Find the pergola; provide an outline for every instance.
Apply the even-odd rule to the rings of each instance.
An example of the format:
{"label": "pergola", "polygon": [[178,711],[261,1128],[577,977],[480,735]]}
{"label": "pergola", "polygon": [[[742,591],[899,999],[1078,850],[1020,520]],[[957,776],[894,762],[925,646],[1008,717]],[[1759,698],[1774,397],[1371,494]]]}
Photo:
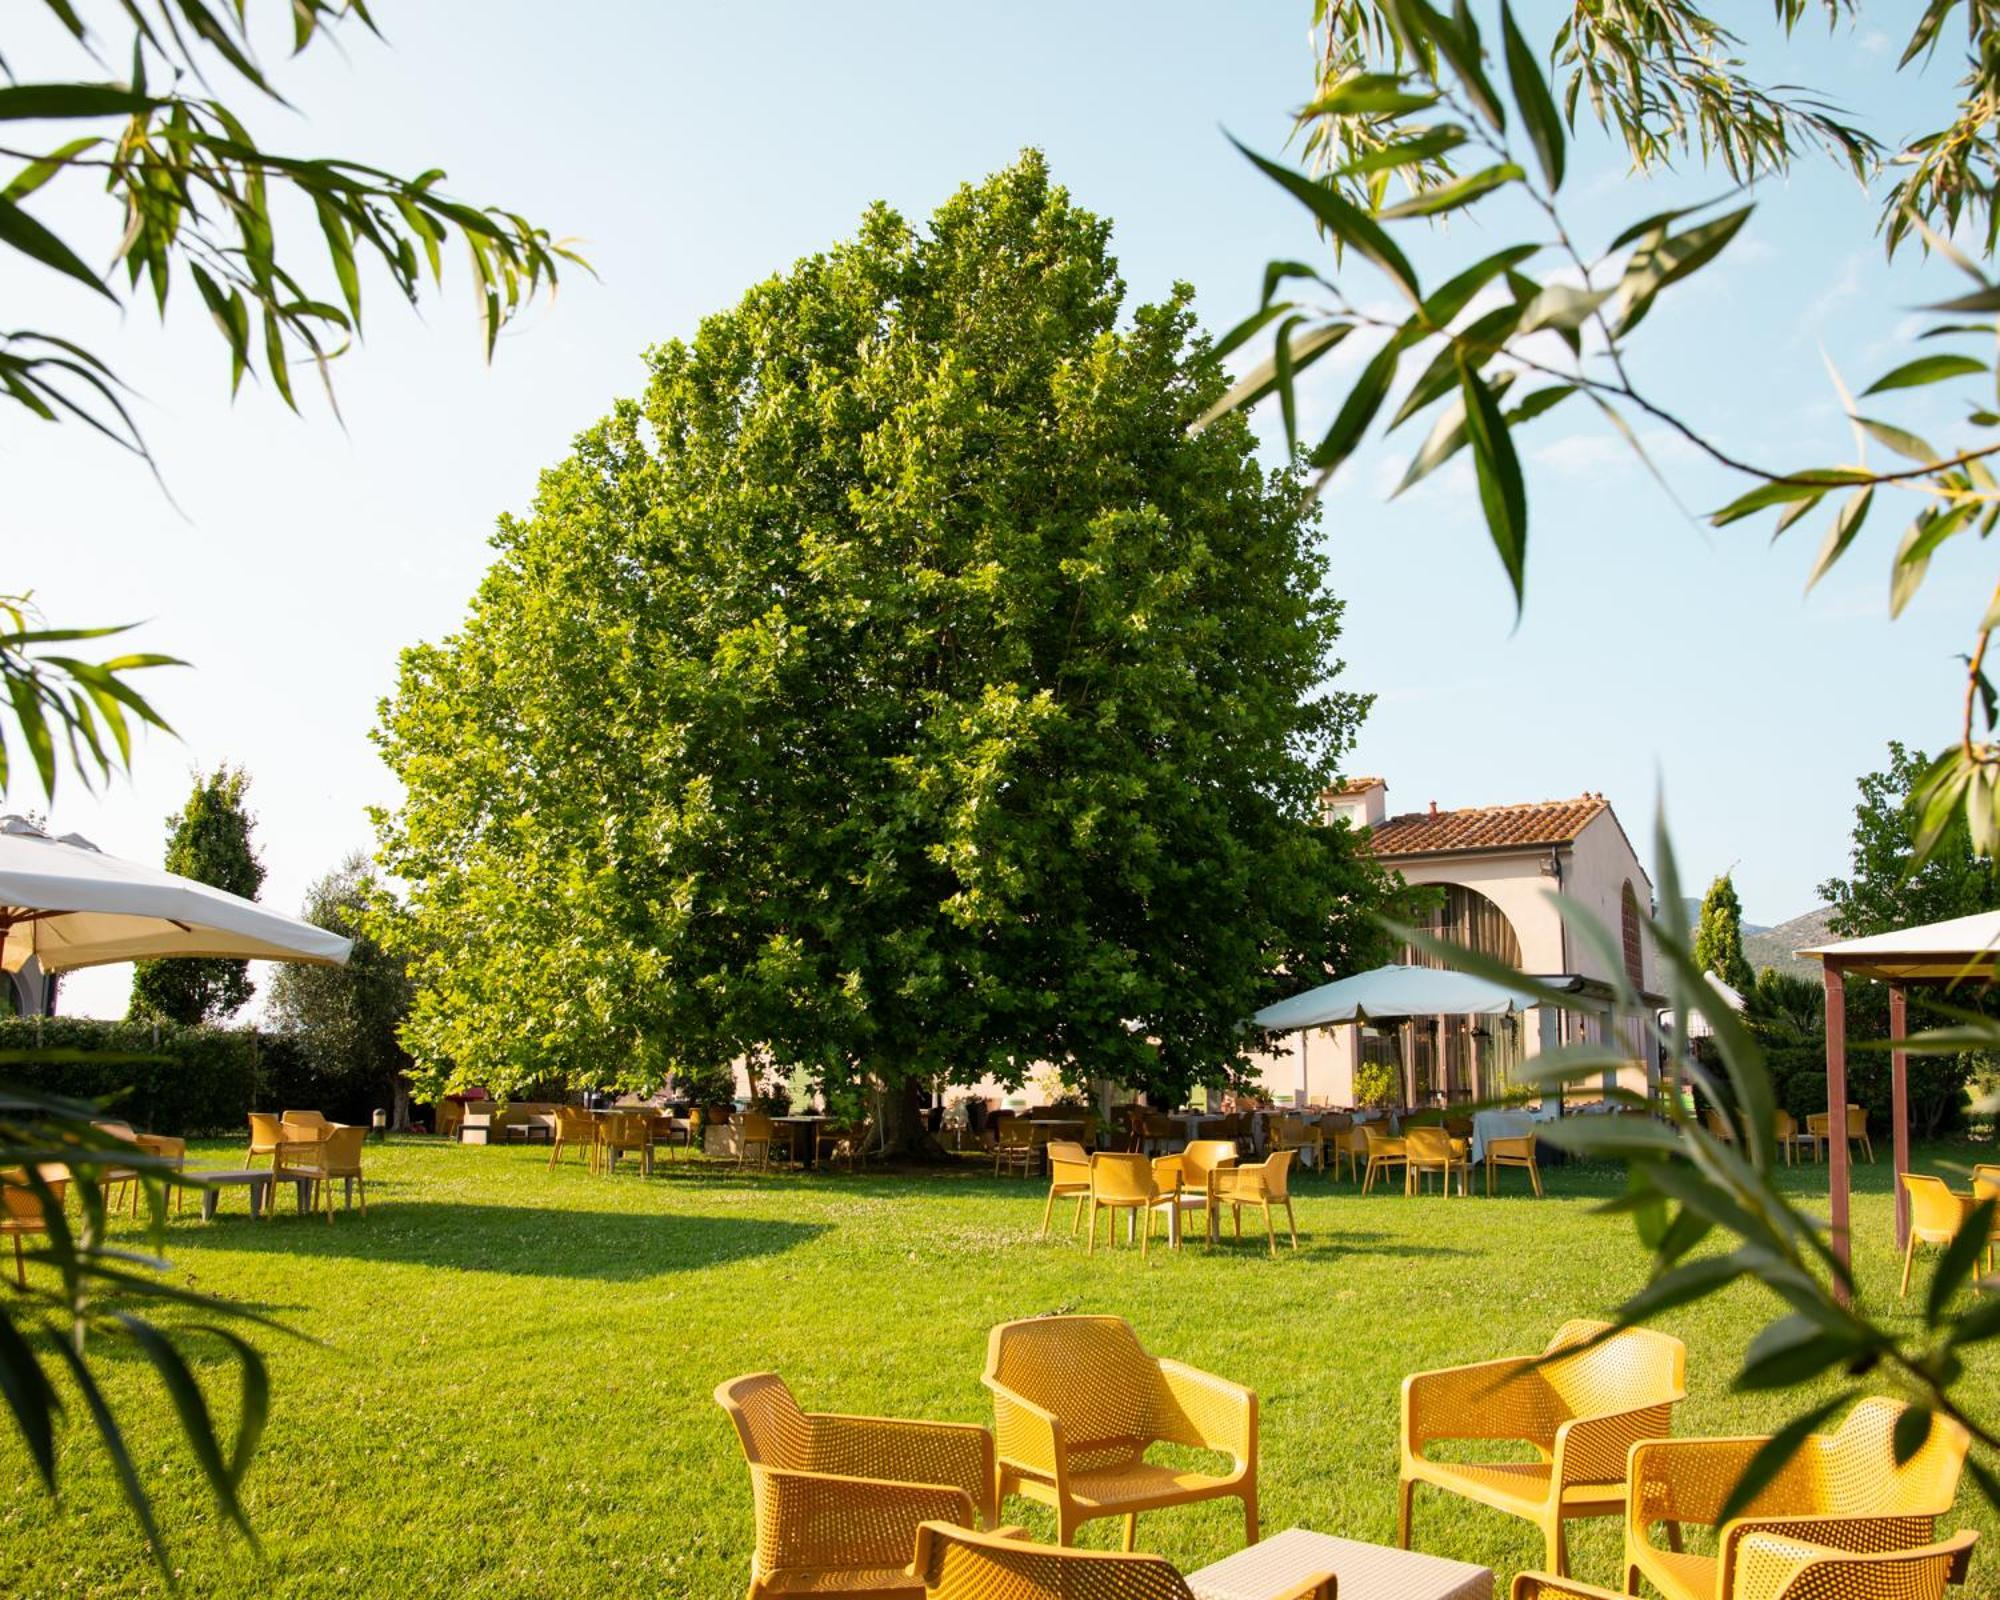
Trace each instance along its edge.
{"label": "pergola", "polygon": [[[1826,1060],[1832,1235],[1833,1248],[1843,1262],[1851,1261],[1849,1230],[1849,1158],[1845,1133],[1847,1086],[1845,986],[1850,975],[1881,980],[1889,987],[1891,1038],[1902,1039],[1907,1033],[1906,993],[1911,985],[1937,988],[1993,982],[2000,963],[2000,910],[1797,951],[1798,956],[1821,961],[1825,994]],[[1892,1157],[1896,1174],[1909,1169],[1907,1051],[1892,1049]],[[1900,1250],[1908,1241],[1909,1201],[1899,1180],[1895,1186],[1896,1243]]]}

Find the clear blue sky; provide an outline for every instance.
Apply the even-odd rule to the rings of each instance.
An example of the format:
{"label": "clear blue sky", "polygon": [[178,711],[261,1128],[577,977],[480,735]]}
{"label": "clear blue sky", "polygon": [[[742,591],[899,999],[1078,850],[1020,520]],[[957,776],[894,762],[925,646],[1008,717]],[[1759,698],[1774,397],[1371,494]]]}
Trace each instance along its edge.
{"label": "clear blue sky", "polygon": [[[299,421],[261,391],[227,402],[225,359],[188,296],[162,332],[143,306],[121,321],[61,288],[10,282],[14,325],[57,317],[122,363],[185,519],[137,469],[83,433],[0,416],[9,485],[8,576],[63,621],[148,619],[142,640],[195,663],[153,685],[183,739],[147,739],[133,777],[94,797],[67,783],[53,815],[112,851],[152,859],[193,767],[228,760],[251,770],[272,902],[295,907],[311,879],[372,838],[363,808],[396,799],[366,737],[401,647],[451,630],[486,563],[493,518],[526,507],[537,472],[643,376],[640,353],[845,232],[877,197],[920,218],[952,189],[1037,144],[1079,201],[1115,219],[1115,247],[1135,300],[1189,279],[1216,329],[1249,308],[1266,258],[1315,252],[1299,212],[1230,150],[1221,130],[1276,150],[1308,81],[1307,3],[782,7],[381,0],[386,47],[361,35],[277,75],[304,113],[259,115],[271,144],[448,172],[460,196],[506,203],[582,241],[601,279],[578,275],[482,366],[469,301],[451,297],[414,315],[376,286],[364,348],[339,364],[344,433],[313,399]],[[1815,883],[1844,867],[1854,783],[1892,737],[1934,746],[1951,737],[1957,666],[1987,583],[1972,548],[1946,552],[1910,614],[1886,619],[1887,555],[1897,527],[1882,509],[1843,569],[1809,600],[1800,593],[1819,530],[1802,526],[1774,551],[1756,526],[1710,534],[1684,515],[1582,408],[1563,408],[1527,436],[1533,512],[1529,607],[1519,627],[1462,475],[1390,507],[1382,497],[1418,436],[1350,462],[1326,504],[1328,581],[1348,603],[1344,684],[1380,696],[1349,769],[1386,775],[1396,809],[1529,800],[1603,790],[1649,858],[1656,785],[1664,785],[1685,874],[1695,888],[1733,865],[1750,919],[1776,922],[1813,904]],[[1829,167],[1808,162],[1791,181],[1763,187],[1757,216],[1724,263],[1654,316],[1637,345],[1640,376],[1732,447],[1784,467],[1838,458],[1850,448],[1821,352],[1857,387],[1894,360],[1911,306],[1953,288],[1950,269],[1881,262],[1868,201]],[[1865,27],[1761,53],[1767,76],[1824,84],[1888,138],[1918,125],[1917,88],[1890,72],[1898,45]],[[1569,210],[1586,239],[1716,186],[1630,179],[1609,147],[1589,140],[1574,158]],[[1428,271],[1530,230],[1498,212],[1417,249]],[[1716,504],[1726,480],[1671,447],[1660,457],[1687,506]],[[73,982],[65,1008],[121,1013],[127,979],[117,970]],[[1940,405],[1924,399],[1890,413],[1912,426],[1944,426]],[[1308,424],[1340,393],[1333,373],[1313,385]],[[89,216],[80,196],[51,205],[52,221]],[[24,75],[57,57],[14,58]]]}

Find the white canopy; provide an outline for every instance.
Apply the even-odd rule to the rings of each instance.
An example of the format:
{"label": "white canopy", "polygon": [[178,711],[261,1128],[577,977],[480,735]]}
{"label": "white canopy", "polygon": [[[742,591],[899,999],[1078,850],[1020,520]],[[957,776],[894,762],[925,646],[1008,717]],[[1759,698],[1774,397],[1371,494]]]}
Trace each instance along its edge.
{"label": "white canopy", "polygon": [[187,956],[276,960],[331,965],[345,965],[351,948],[349,939],[194,880],[108,856],[77,834],[54,839],[16,815],[0,818],[0,967],[15,973],[34,957],[43,971],[53,972],[138,959]]}
{"label": "white canopy", "polygon": [[1373,1019],[1444,1015],[1494,1015],[1525,1011],[1537,1003],[1530,997],[1465,972],[1391,964],[1344,978],[1263,1008],[1251,1019],[1259,1027],[1284,1032]]}
{"label": "white canopy", "polygon": [[1796,955],[1834,963],[1845,970],[1887,980],[1952,980],[1962,977],[1984,978],[1993,975],[1995,958],[2000,958],[2000,911],[1991,911],[1800,950]]}

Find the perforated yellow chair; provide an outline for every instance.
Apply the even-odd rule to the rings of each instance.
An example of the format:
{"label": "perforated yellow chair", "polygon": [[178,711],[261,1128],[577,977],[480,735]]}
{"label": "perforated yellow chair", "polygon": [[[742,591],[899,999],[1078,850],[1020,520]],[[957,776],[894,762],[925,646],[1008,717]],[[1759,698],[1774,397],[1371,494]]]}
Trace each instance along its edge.
{"label": "perforated yellow chair", "polygon": [[1899,1298],[1907,1293],[1915,1249],[1918,1244],[1948,1245],[1977,1202],[1975,1197],[1961,1195],[1951,1190],[1943,1180],[1933,1176],[1899,1172],[1898,1179],[1910,1200],[1910,1228],[1904,1252]]}
{"label": "perforated yellow chair", "polygon": [[1304,1117],[1296,1115],[1282,1115],[1270,1119],[1268,1126],[1268,1148],[1270,1152],[1288,1151],[1297,1152],[1303,1157],[1309,1153],[1313,1164],[1323,1168],[1325,1164],[1325,1133],[1317,1123],[1307,1123]]}
{"label": "perforated yellow chair", "polygon": [[1390,1133],[1385,1123],[1364,1123],[1359,1128],[1366,1156],[1366,1165],[1362,1185],[1363,1195],[1370,1192],[1377,1175],[1398,1167],[1404,1168],[1407,1188],[1407,1153],[1405,1140]]}
{"label": "perforated yellow chair", "polygon": [[[1851,1103],[1846,1107],[1845,1134],[1851,1146],[1858,1142],[1866,1159],[1872,1164],[1875,1160],[1869,1133],[1865,1108]],[[1830,1143],[1831,1116],[1827,1113],[1818,1113],[1807,1116],[1808,1139],[1814,1143],[1816,1156],[1821,1146]]]}
{"label": "perforated yellow chair", "polygon": [[1178,1204],[1178,1180],[1170,1166],[1157,1176],[1152,1159],[1142,1154],[1118,1152],[1094,1152],[1090,1158],[1091,1188],[1089,1198],[1090,1222],[1088,1253],[1093,1255],[1100,1212],[1110,1212],[1110,1243],[1115,1249],[1117,1218],[1120,1212],[1131,1212],[1135,1218],[1144,1217],[1140,1233],[1142,1259],[1148,1255],[1154,1220],[1163,1203]]}
{"label": "perforated yellow chair", "polygon": [[1450,1195],[1453,1172],[1458,1175],[1461,1197],[1469,1191],[1469,1157],[1466,1142],[1452,1137],[1446,1127],[1434,1125],[1406,1128],[1404,1139],[1405,1193],[1419,1192],[1427,1175],[1435,1173],[1441,1176],[1443,1194]]}
{"label": "perforated yellow chair", "polygon": [[1537,1135],[1530,1133],[1525,1135],[1496,1137],[1485,1141],[1482,1152],[1487,1196],[1493,1196],[1497,1170],[1505,1168],[1524,1170],[1528,1173],[1534,1195],[1539,1199],[1544,1195],[1537,1159]]}
{"label": "perforated yellow chair", "polygon": [[260,1157],[274,1158],[282,1138],[280,1118],[274,1114],[250,1112],[248,1116],[248,1147],[245,1158],[245,1168],[249,1167]]}
{"label": "perforated yellow chair", "polygon": [[1972,1169],[1973,1188],[1972,1195],[1974,1205],[1987,1200],[1995,1200],[1996,1208],[1992,1232],[1987,1251],[1987,1271],[1991,1273],[1994,1266],[1996,1243],[2000,1243],[2000,1164],[1977,1164]]}
{"label": "perforated yellow chair", "polygon": [[1005,1172],[1016,1172],[1023,1177],[1031,1175],[1039,1151],[1034,1139],[1035,1130],[1030,1122],[1022,1117],[1011,1116],[995,1124],[994,1172],[997,1177]]}
{"label": "perforated yellow chair", "polygon": [[776,1126],[768,1114],[753,1110],[747,1110],[732,1119],[736,1129],[738,1141],[738,1168],[742,1167],[751,1159],[753,1149],[760,1169],[768,1171]]}
{"label": "perforated yellow chair", "polygon": [[[0,1169],[0,1234],[13,1237],[18,1287],[25,1289],[27,1285],[23,1239],[27,1234],[48,1232],[47,1209],[41,1196],[31,1187],[26,1167]],[[68,1179],[54,1175],[61,1169],[44,1166],[38,1168],[50,1197],[58,1208],[63,1203]]]}
{"label": "perforated yellow chair", "polygon": [[[1968,1530],[1940,1543],[1896,1551],[1848,1552],[1770,1533],[1748,1534],[1737,1543],[1727,1594],[1731,1600],[1943,1600],[1947,1586],[1966,1583],[1977,1534]],[[1618,1592],[1542,1573],[1527,1572],[1516,1575],[1510,1600],[1629,1600]]]}
{"label": "perforated yellow chair", "polygon": [[1237,1240],[1242,1238],[1242,1213],[1246,1206],[1258,1207],[1265,1223],[1270,1255],[1278,1255],[1272,1210],[1280,1205],[1285,1210],[1293,1251],[1299,1248],[1298,1232],[1289,1189],[1289,1174],[1296,1155],[1296,1151],[1282,1150],[1267,1157],[1265,1162],[1238,1166],[1215,1174],[1216,1204],[1229,1206]]}
{"label": "perforated yellow chair", "polygon": [[1090,1153],[1080,1144],[1068,1141],[1052,1141],[1046,1147],[1051,1183],[1039,1236],[1046,1239],[1054,1205],[1058,1198],[1074,1198],[1076,1202],[1071,1229],[1072,1234],[1080,1230],[1083,1214],[1091,1192]]}
{"label": "perforated yellow chair", "polygon": [[651,1178],[653,1170],[653,1121],[650,1111],[614,1111],[603,1118],[598,1131],[600,1161],[605,1172],[614,1172],[620,1155],[631,1155],[638,1159],[643,1177]]}
{"label": "perforated yellow chair", "polygon": [[1176,1228],[1184,1229],[1187,1212],[1201,1211],[1208,1241],[1213,1242],[1216,1230],[1216,1192],[1223,1172],[1236,1166],[1240,1155],[1234,1138],[1219,1138],[1191,1141],[1176,1155],[1152,1158],[1155,1183],[1169,1196],[1162,1204],[1173,1206],[1177,1213]]}
{"label": "perforated yellow chair", "polygon": [[1741,1592],[1723,1585],[1724,1574],[1741,1573],[1740,1543],[1755,1533],[1855,1553],[1916,1549],[1935,1538],[1935,1518],[1950,1510],[1970,1440],[1964,1429],[1947,1419],[1934,1418],[1929,1438],[1913,1457],[1898,1467],[1891,1435],[1905,1407],[1897,1400],[1875,1396],[1858,1402],[1834,1434],[1813,1436],[1737,1518],[1719,1528],[1712,1556],[1653,1545],[1652,1526],[1666,1523],[1671,1547],[1684,1524],[1714,1527],[1723,1504],[1749,1459],[1766,1441],[1761,1437],[1667,1440],[1644,1442],[1631,1451],[1632,1491],[1626,1527],[1626,1587],[1633,1593],[1642,1574],[1667,1600],[1730,1600]]}
{"label": "perforated yellow chair", "polygon": [[1346,1162],[1349,1176],[1357,1182],[1361,1180],[1364,1165],[1368,1156],[1368,1145],[1365,1135],[1365,1125],[1357,1123],[1350,1118],[1344,1126],[1335,1126],[1329,1130],[1328,1147],[1332,1155],[1334,1178],[1339,1179],[1342,1162]]}
{"label": "perforated yellow chair", "polygon": [[[1083,1522],[1122,1515],[1126,1551],[1134,1549],[1139,1513],[1216,1498],[1239,1498],[1243,1503],[1247,1543],[1257,1541],[1257,1398],[1251,1390],[1179,1363],[1147,1354],[1130,1325],[1119,1317],[1065,1315],[1006,1322],[992,1329],[983,1381],[993,1397],[998,1461],[997,1499],[1016,1493],[1054,1508],[1061,1545],[1070,1545]],[[1213,1475],[1146,1460],[1155,1445],[1178,1445],[1228,1455],[1232,1464],[1228,1473]]]}
{"label": "perforated yellow chair", "polygon": [[835,1594],[850,1600],[908,1600],[924,1592],[924,1584],[908,1570],[918,1527],[927,1521],[973,1526],[976,1517],[992,1523],[995,1478],[992,1436],[980,1426],[802,1412],[780,1376],[757,1372],[720,1384],[713,1395],[731,1419],[751,1473],[756,1525],[749,1598]]}
{"label": "perforated yellow chair", "polygon": [[365,1180],[362,1170],[363,1147],[367,1129],[362,1126],[285,1124],[285,1135],[273,1160],[275,1182],[306,1180],[310,1204],[317,1207],[322,1201],[329,1225],[334,1215],[332,1183],[338,1179],[351,1188],[357,1181],[360,1185],[361,1215],[366,1217]]}
{"label": "perforated yellow chair", "polygon": [[549,1163],[551,1170],[557,1165],[566,1149],[578,1149],[587,1163],[594,1172],[598,1161],[596,1119],[584,1108],[565,1105],[556,1108]]}
{"label": "perforated yellow chair", "polygon": [[[1588,1345],[1610,1325],[1578,1318],[1562,1325],[1540,1357],[1519,1356],[1413,1375],[1403,1380],[1398,1544],[1410,1548],[1414,1488],[1422,1482],[1533,1522],[1544,1533],[1547,1567],[1560,1575],[1567,1572],[1566,1520],[1620,1514],[1626,1510],[1626,1454],[1634,1443],[1668,1434],[1672,1407],[1685,1397],[1685,1346],[1676,1338],[1648,1329],[1627,1329]],[[1423,1454],[1434,1441],[1507,1440],[1532,1444],[1541,1459],[1523,1462],[1443,1462]]]}
{"label": "perforated yellow chair", "polygon": [[[1187,1580],[1165,1557],[1078,1550],[1032,1544],[1019,1539],[970,1532],[936,1522],[920,1528],[913,1567],[929,1600],[1195,1600]],[[1324,1573],[1268,1591],[1268,1600],[1336,1600],[1334,1575]]]}

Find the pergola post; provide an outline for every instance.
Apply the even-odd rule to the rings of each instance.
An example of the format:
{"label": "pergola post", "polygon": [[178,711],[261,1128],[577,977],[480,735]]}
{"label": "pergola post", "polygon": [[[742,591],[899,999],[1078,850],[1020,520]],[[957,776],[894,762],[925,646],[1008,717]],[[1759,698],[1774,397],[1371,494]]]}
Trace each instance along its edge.
{"label": "pergola post", "polygon": [[[1851,1265],[1849,1229],[1849,1151],[1846,1129],[1847,1079],[1846,1074],[1844,973],[1834,959],[1824,960],[1825,1019],[1831,1231],[1831,1247],[1837,1259],[1845,1266]],[[1836,1292],[1843,1304],[1849,1299],[1844,1285],[1836,1281]]]}
{"label": "pergola post", "polygon": [[[1899,1174],[1909,1170],[1909,1121],[1907,1071],[1908,1055],[1899,1043],[1891,1052],[1892,1074],[1892,1137],[1895,1202],[1896,1240],[1899,1251],[1908,1244],[1910,1224],[1910,1202]],[[1892,1040],[1900,1041],[1907,1036],[1906,992],[1902,983],[1889,984],[1889,1015]]]}

